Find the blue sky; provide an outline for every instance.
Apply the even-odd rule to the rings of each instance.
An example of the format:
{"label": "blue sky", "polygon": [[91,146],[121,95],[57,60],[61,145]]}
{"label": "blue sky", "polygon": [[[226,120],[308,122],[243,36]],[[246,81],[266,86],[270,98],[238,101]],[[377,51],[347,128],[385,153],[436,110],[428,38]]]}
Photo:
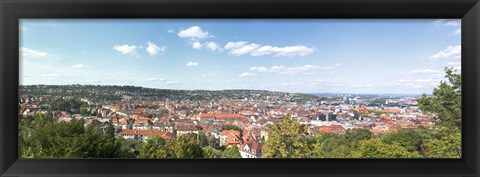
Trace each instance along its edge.
{"label": "blue sky", "polygon": [[431,19],[405,20],[335,20],[331,19],[301,20],[245,20],[167,19],[95,20],[29,20],[20,20],[20,85],[43,84],[56,84],[131,85],[167,89],[204,89],[211,90],[234,89],[256,89],[291,92],[314,93],[396,93],[409,94],[430,93],[443,77],[443,68],[447,66],[460,69],[460,20],[435,20]]}

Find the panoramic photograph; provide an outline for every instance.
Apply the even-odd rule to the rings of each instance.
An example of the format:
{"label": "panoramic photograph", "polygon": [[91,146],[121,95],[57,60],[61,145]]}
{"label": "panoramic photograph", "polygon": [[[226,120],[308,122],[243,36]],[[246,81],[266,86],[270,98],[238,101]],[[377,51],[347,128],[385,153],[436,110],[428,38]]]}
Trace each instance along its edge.
{"label": "panoramic photograph", "polygon": [[20,19],[18,120],[19,158],[170,158],[174,159],[207,158],[451,158],[462,158],[461,24],[461,19],[392,19],[386,20],[358,19],[55,19]]}

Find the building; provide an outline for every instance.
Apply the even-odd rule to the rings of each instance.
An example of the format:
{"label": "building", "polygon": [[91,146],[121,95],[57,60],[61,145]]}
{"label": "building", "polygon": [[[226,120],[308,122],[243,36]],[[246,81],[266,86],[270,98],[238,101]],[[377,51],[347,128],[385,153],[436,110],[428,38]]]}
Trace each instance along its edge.
{"label": "building", "polygon": [[172,120],[168,118],[161,118],[153,123],[152,128],[154,130],[168,131],[172,133],[173,133],[175,128],[174,129],[174,124]]}
{"label": "building", "polygon": [[174,135],[172,133],[164,131],[146,130],[124,130],[116,134],[119,135],[125,139],[134,139],[142,142],[146,142],[148,138],[152,137],[153,136],[157,136],[161,137],[165,139],[172,139]]}
{"label": "building", "polygon": [[115,126],[121,127],[122,130],[124,130],[128,128],[128,122],[126,118],[122,118],[118,119],[118,125]]}
{"label": "building", "polygon": [[240,149],[239,147],[239,152],[242,158],[261,158],[263,153],[262,150],[262,144],[259,142],[253,139],[252,139],[241,145]]}
{"label": "building", "polygon": [[194,124],[179,124],[175,123],[174,127],[174,131],[175,131],[177,136],[180,136],[186,134],[199,134],[199,133],[202,129],[202,127],[198,125]]}
{"label": "building", "polygon": [[149,130],[152,128],[150,128],[152,124],[150,120],[141,118],[138,118],[134,121],[133,126],[133,130]]}
{"label": "building", "polygon": [[226,148],[233,145],[239,146],[241,143],[241,141],[240,132],[236,130],[224,130],[219,134],[220,140],[220,146],[224,146]]}
{"label": "building", "polygon": [[245,116],[240,114],[199,114],[196,119],[202,122],[206,122],[221,121],[225,121],[242,120],[247,119],[249,118]]}

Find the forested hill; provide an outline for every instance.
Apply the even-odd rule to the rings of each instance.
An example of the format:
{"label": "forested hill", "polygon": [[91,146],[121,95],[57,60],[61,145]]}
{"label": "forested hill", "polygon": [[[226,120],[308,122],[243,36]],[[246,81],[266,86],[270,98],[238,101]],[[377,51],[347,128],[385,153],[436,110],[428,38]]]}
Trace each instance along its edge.
{"label": "forested hill", "polygon": [[251,99],[273,99],[297,101],[306,101],[316,99],[319,97],[317,96],[308,94],[296,93],[279,92],[263,90],[184,90],[162,89],[158,89],[130,86],[115,86],[93,85],[29,85],[27,86],[20,86],[19,89],[20,95],[38,95],[65,96],[86,97],[84,98],[101,97],[110,100],[120,100],[126,96],[134,98],[153,99],[185,99],[200,100],[224,98],[235,99],[242,99],[246,98]]}

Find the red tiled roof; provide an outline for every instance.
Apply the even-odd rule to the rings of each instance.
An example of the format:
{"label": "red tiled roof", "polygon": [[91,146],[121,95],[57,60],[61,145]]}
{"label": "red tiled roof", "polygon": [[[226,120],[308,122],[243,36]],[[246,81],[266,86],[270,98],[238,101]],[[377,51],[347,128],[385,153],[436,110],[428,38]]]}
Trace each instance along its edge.
{"label": "red tiled roof", "polygon": [[345,130],[341,125],[337,125],[333,124],[329,126],[318,126],[313,128],[314,131],[317,131],[327,133],[345,133]]}
{"label": "red tiled roof", "polygon": [[175,124],[175,129],[176,129],[180,131],[197,131],[202,130],[202,127],[192,124],[182,124],[184,125]]}
{"label": "red tiled roof", "polygon": [[57,123],[65,122],[69,123],[72,119],[73,118],[59,118],[57,121]]}
{"label": "red tiled roof", "polygon": [[[256,156],[261,156],[262,152],[261,153],[262,149],[262,145],[263,146],[260,142],[253,140],[251,140],[241,145],[240,151],[242,151],[250,154]],[[249,152],[244,150],[245,145],[246,146],[248,145],[251,151]]]}
{"label": "red tiled roof", "polygon": [[201,118],[211,118],[220,119],[235,118],[246,119],[247,117],[243,115],[239,114],[201,114],[200,113],[199,118],[203,119]]}
{"label": "red tiled roof", "polygon": [[219,133],[221,134],[219,135],[223,136],[227,136],[226,141],[224,145],[226,147],[227,147],[234,144],[241,144],[240,140],[241,140],[240,136],[240,132],[236,130],[225,130]]}
{"label": "red tiled roof", "polygon": [[138,118],[138,120],[137,118],[133,124],[134,125],[143,125],[141,124],[145,125],[149,125],[150,123],[149,119],[144,119]]}
{"label": "red tiled roof", "polygon": [[117,134],[124,135],[136,135],[153,136],[159,136],[165,139],[169,139],[173,138],[173,134],[169,132],[165,131],[147,130],[131,130],[127,129],[120,132]]}
{"label": "red tiled roof", "polygon": [[128,123],[126,119],[125,118],[121,118],[120,120],[119,118],[119,124],[122,125],[128,125]]}

